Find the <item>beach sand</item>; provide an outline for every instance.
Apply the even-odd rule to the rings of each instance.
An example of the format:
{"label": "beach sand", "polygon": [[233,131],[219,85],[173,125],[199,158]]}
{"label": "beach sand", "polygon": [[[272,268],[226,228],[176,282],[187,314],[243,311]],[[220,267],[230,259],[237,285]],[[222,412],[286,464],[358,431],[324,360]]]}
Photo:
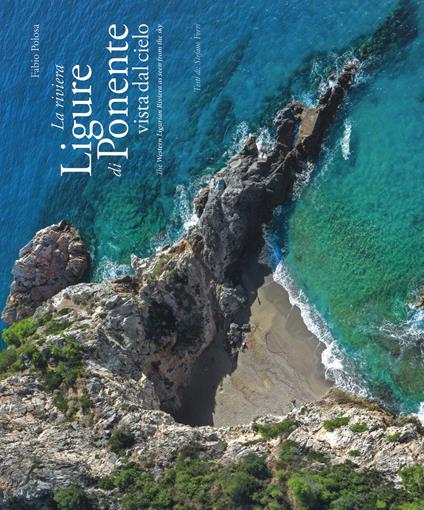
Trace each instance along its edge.
{"label": "beach sand", "polygon": [[264,265],[252,262],[243,276],[244,286],[249,289],[250,301],[246,319],[250,322],[251,332],[248,337],[248,347],[239,353],[236,366],[225,350],[223,340],[218,339],[202,353],[192,372],[191,382],[184,392],[183,405],[176,420],[193,425],[205,425],[226,426],[249,422],[259,415],[270,414],[283,415],[290,411],[294,405],[299,406],[306,402],[317,400],[327,392],[332,385],[324,376],[324,368],[321,362],[322,345],[317,339],[305,326],[298,308],[291,305],[286,290],[273,281],[272,275]]}
{"label": "beach sand", "polygon": [[216,394],[213,423],[217,426],[230,425],[249,422],[257,416],[267,414],[285,414],[291,410],[293,406],[316,400],[324,395],[331,388],[331,383],[324,378],[324,368],[321,362],[321,354],[323,347],[312,333],[306,328],[298,308],[291,305],[286,291],[272,279],[272,275],[268,275],[258,291],[257,296],[251,307],[251,315],[250,319],[251,331],[248,342],[248,348],[240,353],[235,371],[225,376]]}

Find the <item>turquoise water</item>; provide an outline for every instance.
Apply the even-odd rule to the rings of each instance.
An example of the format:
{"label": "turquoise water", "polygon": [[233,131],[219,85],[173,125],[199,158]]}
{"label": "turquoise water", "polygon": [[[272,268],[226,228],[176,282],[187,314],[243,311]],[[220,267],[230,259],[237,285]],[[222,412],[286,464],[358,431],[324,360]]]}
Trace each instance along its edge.
{"label": "turquoise water", "polygon": [[[306,0],[253,2],[249,0],[227,1],[168,0],[164,2],[131,0],[107,0],[100,2],[29,0],[18,5],[14,0],[3,0],[0,4],[1,18],[8,20],[0,34],[2,46],[8,49],[1,64],[4,80],[2,110],[1,186],[0,251],[3,260],[0,269],[0,306],[5,302],[10,282],[10,271],[20,248],[26,244],[36,230],[63,218],[69,219],[81,228],[94,256],[93,278],[100,279],[128,270],[130,254],[147,255],[169,235],[178,236],[186,217],[181,218],[181,209],[186,211],[199,177],[213,172],[220,158],[244,129],[252,128],[272,97],[280,96],[280,104],[292,96],[290,85],[294,73],[300,78],[299,93],[303,91],[303,82],[308,80],[313,60],[317,52],[336,52],[360,34],[372,31],[397,2],[385,0],[376,5],[372,0],[318,0],[312,3]],[[155,142],[154,127],[156,120],[153,107],[150,135],[132,144],[130,163],[118,183],[100,164],[91,179],[61,178],[58,170],[61,164],[72,164],[73,158],[59,149],[60,144],[69,141],[49,126],[54,109],[50,93],[55,63],[64,64],[69,84],[71,67],[77,63],[92,64],[96,78],[93,82],[93,107],[100,120],[105,116],[107,98],[107,29],[110,23],[127,23],[132,33],[141,22],[149,24],[153,32],[160,22],[165,30],[164,100],[165,116],[165,173],[159,178],[154,172]],[[202,93],[194,94],[192,72],[194,25],[200,23],[202,34]],[[31,33],[34,23],[40,23],[42,68],[39,80],[29,79]],[[135,106],[136,94],[129,94],[130,105]],[[157,98],[152,90],[151,103]],[[152,77],[156,71],[152,60]]]}
{"label": "turquoise water", "polygon": [[[356,37],[373,31],[398,2],[394,0],[310,0],[225,1],[170,0],[166,1],[110,0],[99,2],[29,0],[18,5],[14,0],[0,2],[1,18],[8,20],[0,34],[2,46],[8,49],[2,62],[3,87],[2,118],[0,251],[2,258],[0,285],[0,305],[5,301],[11,280],[10,272],[20,247],[26,244],[36,230],[66,217],[80,227],[94,257],[92,279],[101,280],[129,270],[130,254],[147,255],[169,239],[179,236],[191,218],[191,199],[197,188],[228,156],[246,132],[265,127],[277,107],[294,97],[312,103],[328,62],[334,63]],[[308,325],[335,346],[328,360],[339,383],[368,392],[398,407],[415,410],[424,393],[419,335],[421,331],[420,316],[407,304],[412,302],[422,279],[422,197],[418,183],[422,183],[423,48],[421,35],[394,65],[366,78],[355,90],[327,144],[326,152],[292,209],[288,222],[280,221],[285,237],[276,247],[285,249],[284,266],[297,281],[305,306],[315,310]],[[107,26],[123,22],[134,32],[139,23],[149,23],[153,32],[160,22],[165,28],[164,106],[165,136],[165,173],[159,177],[154,171],[156,117],[152,108],[151,133],[142,140],[131,138],[131,157],[121,180],[113,179],[102,165],[96,165],[93,178],[59,177],[60,163],[71,164],[75,159],[58,149],[62,142],[70,142],[49,127],[54,108],[49,93],[56,62],[65,65],[68,81],[72,65],[91,63],[97,76],[93,84],[94,111],[101,121],[107,101]],[[29,40],[34,22],[40,24],[42,71],[39,80],[29,79]],[[193,93],[193,36],[195,23],[202,26],[202,91]],[[340,145],[342,137],[350,148],[350,157],[344,160]],[[130,94],[130,108],[134,108],[136,96]]]}
{"label": "turquoise water", "polygon": [[[375,75],[364,72],[362,83],[358,85],[340,116],[338,127],[334,129],[326,149],[309,182],[303,189],[292,207],[286,228],[284,266],[303,291],[304,306],[312,306],[317,314],[312,320],[323,318],[330,331],[321,330],[328,344],[332,336],[338,348],[333,354],[339,363],[330,358],[339,383],[352,386],[352,378],[346,376],[347,371],[363,391],[398,411],[417,412],[424,397],[424,312],[414,308],[420,288],[424,289],[424,143],[424,39],[421,35],[395,63],[391,63]],[[422,4],[420,14],[420,33],[424,27]]]}

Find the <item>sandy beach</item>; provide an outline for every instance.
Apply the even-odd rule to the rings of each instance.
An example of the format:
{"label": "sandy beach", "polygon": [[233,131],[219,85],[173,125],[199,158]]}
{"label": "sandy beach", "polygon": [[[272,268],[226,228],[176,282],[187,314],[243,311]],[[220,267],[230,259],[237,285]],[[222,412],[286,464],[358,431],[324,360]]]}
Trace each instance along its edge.
{"label": "sandy beach", "polygon": [[244,285],[249,290],[251,304],[246,312],[251,329],[246,348],[239,353],[236,366],[231,360],[224,348],[222,339],[217,339],[200,357],[192,373],[191,382],[185,392],[184,404],[177,419],[193,425],[209,424],[217,426],[223,426],[249,422],[258,415],[271,414],[286,414],[293,406],[319,399],[330,389],[331,383],[325,379],[321,356],[323,346],[305,326],[298,308],[291,305],[287,293],[283,287],[274,282],[272,275],[263,265],[253,262],[244,274]]}
{"label": "sandy beach", "polygon": [[287,292],[268,275],[258,290],[257,296],[251,307],[251,315],[250,319],[251,331],[248,342],[248,348],[240,353],[235,371],[225,376],[217,391],[213,416],[214,424],[218,426],[229,425],[246,422],[261,414],[284,414],[291,410],[293,406],[318,399],[326,393],[332,384],[324,379],[324,368],[321,363],[322,344],[308,330],[302,320],[299,309],[290,304]]}

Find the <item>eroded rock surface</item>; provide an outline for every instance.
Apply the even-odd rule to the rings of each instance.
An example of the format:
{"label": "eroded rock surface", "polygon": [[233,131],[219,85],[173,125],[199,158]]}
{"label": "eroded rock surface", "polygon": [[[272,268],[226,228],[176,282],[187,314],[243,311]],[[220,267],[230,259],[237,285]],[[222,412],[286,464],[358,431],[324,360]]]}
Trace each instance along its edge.
{"label": "eroded rock surface", "polygon": [[67,286],[81,282],[88,268],[90,256],[87,249],[77,229],[63,220],[61,223],[47,227],[37,232],[31,241],[19,251],[19,258],[12,269],[13,281],[7,303],[2,315],[4,322],[11,323],[31,315],[39,305]]}
{"label": "eroded rock surface", "polygon": [[[248,453],[263,455],[270,464],[275,463],[285,440],[294,441],[301,447],[329,456],[333,465],[349,461],[352,449],[360,453],[354,460],[360,470],[372,468],[382,472],[387,479],[399,482],[398,472],[403,467],[424,464],[424,436],[418,423],[412,419],[397,418],[377,407],[334,389],[322,401],[309,404],[285,416],[264,416],[249,424],[223,428],[203,427],[194,428],[176,423],[169,414],[154,409],[157,401],[147,380],[131,381],[121,379],[103,368],[90,367],[79,383],[79,392],[86,385],[94,406],[89,418],[67,421],[54,405],[52,398],[32,375],[13,377],[0,383],[1,412],[0,417],[0,449],[2,456],[0,467],[0,508],[17,508],[7,505],[12,495],[19,501],[31,502],[31,508],[55,508],[46,503],[52,493],[73,483],[85,488],[101,509],[121,509],[118,495],[97,489],[97,481],[112,474],[124,461],[121,456],[111,451],[108,440],[116,428],[125,429],[135,439],[124,462],[140,463],[158,475],[173,464],[178,453],[185,448],[194,446],[202,451],[200,458],[225,465],[239,461]],[[287,436],[265,440],[257,430],[257,424],[281,423],[284,419],[294,423],[294,430]],[[341,417],[349,419],[348,424],[333,431],[326,430],[323,422]],[[351,429],[355,424],[367,427],[360,434]],[[389,437],[397,437],[396,442],[389,441]]]}
{"label": "eroded rock surface", "polygon": [[192,428],[177,424],[168,413],[179,407],[181,391],[197,358],[219,333],[227,337],[229,349],[236,351],[249,327],[237,319],[247,299],[238,274],[245,256],[257,253],[263,244],[262,225],[272,218],[273,208],[289,197],[297,171],[315,158],[330,122],[352,82],[357,64],[353,62],[345,66],[337,77],[332,77],[315,110],[314,117],[299,103],[290,104],[276,115],[276,146],[267,154],[260,154],[253,135],[249,136],[243,148],[211,181],[195,202],[200,219],[185,238],[147,259],[131,258],[134,275],[99,284],[75,283],[81,279],[88,265],[88,253],[76,230],[63,222],[40,231],[22,251],[13,271],[14,281],[3,317],[10,322],[29,316],[38,305],[25,338],[15,338],[17,360],[9,366],[10,377],[0,383],[0,450],[4,458],[0,468],[0,488],[5,500],[11,496],[27,499],[39,498],[73,482],[89,488],[97,478],[110,474],[119,462],[119,457],[110,452],[108,440],[114,430],[128,430],[134,442],[129,459],[151,458],[155,469],[162,469],[171,462],[179,448],[196,440],[208,447],[208,457],[226,462],[249,450],[271,455],[272,446],[260,440],[252,424],[231,429]]}
{"label": "eroded rock surface", "polygon": [[[307,109],[300,103],[290,103],[276,115],[276,146],[270,153],[260,154],[253,134],[248,138],[243,148],[211,181],[198,197],[195,207],[200,220],[182,240],[147,259],[131,258],[134,275],[99,284],[73,283],[80,280],[88,264],[88,254],[75,228],[62,223],[38,232],[32,242],[22,250],[14,269],[15,280],[4,314],[9,323],[34,313],[29,329],[22,338],[14,338],[16,357],[7,367],[6,378],[0,382],[0,505],[10,509],[13,499],[32,503],[32,508],[50,509],[51,493],[75,483],[86,488],[101,508],[120,508],[120,501],[96,486],[97,481],[111,474],[122,462],[122,457],[111,448],[110,438],[123,429],[131,440],[125,447],[127,461],[142,462],[157,475],[173,463],[176,455],[183,447],[197,444],[203,447],[204,457],[224,464],[234,462],[248,452],[260,453],[272,463],[279,450],[281,438],[266,441],[258,434],[255,423],[226,428],[191,427],[175,423],[169,412],[179,408],[181,391],[194,363],[219,332],[227,336],[229,348],[237,349],[247,329],[237,318],[247,299],[239,275],[245,256],[257,253],[263,244],[262,227],[272,216],[273,209],[290,195],[297,172],[316,158],[329,125],[353,81],[357,63],[351,62],[328,80],[327,89],[314,109]],[[359,452],[358,466],[383,471],[388,478],[397,480],[398,468],[424,462],[422,430],[415,421],[396,418],[377,408],[334,390],[326,399],[294,411],[288,418],[296,425],[288,438],[303,446],[330,455],[333,463],[345,462],[353,445]],[[344,416],[352,422],[367,423],[360,437],[344,426],[330,433],[323,427],[324,421]],[[387,434],[396,435],[402,443],[402,449],[387,441]],[[271,423],[281,421],[284,417],[261,417],[260,422]]]}

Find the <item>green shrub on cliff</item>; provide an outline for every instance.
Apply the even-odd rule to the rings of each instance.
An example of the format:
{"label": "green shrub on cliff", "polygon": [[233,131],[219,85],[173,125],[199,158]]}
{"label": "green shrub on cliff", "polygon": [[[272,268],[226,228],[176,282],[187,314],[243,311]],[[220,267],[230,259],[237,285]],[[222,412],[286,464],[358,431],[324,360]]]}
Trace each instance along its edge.
{"label": "green shrub on cliff", "polygon": [[168,254],[161,254],[153,269],[152,274],[153,279],[158,279],[163,272],[166,266],[170,260],[171,260],[172,256]]}
{"label": "green shrub on cliff", "polygon": [[281,447],[279,459],[280,463],[280,467],[285,470],[293,465],[297,465],[297,464],[303,457],[304,453],[299,444],[293,441],[287,440],[283,442]]}
{"label": "green shrub on cliff", "polygon": [[[47,313],[41,318],[36,320],[32,317],[24,319],[14,323],[2,332],[2,338],[4,342],[10,346],[19,347],[23,345],[32,337],[32,339],[39,339],[40,335],[34,335],[40,327],[44,326],[43,335],[58,334],[64,331],[72,322],[67,320],[52,320],[52,313]],[[62,309],[55,314],[60,318],[66,310],[66,314],[70,312],[70,309]]]}
{"label": "green shrub on cliff", "polygon": [[62,308],[56,312],[59,317],[67,315],[72,312],[72,308]]}
{"label": "green shrub on cliff", "polygon": [[98,486],[105,490],[118,489],[122,495],[123,509],[128,510],[161,510],[172,509],[179,510],[191,508],[225,510],[234,510],[252,504],[265,488],[266,481],[271,475],[264,459],[252,454],[246,455],[239,464],[235,464],[224,468],[215,463],[203,461],[196,457],[198,453],[194,450],[185,450],[178,457],[173,467],[167,469],[160,478],[156,480],[140,466],[134,463],[120,467],[112,477],[108,477],[99,481]]}
{"label": "green shrub on cliff", "polygon": [[258,479],[263,480],[268,478],[272,475],[267,465],[264,457],[261,457],[252,453],[247,453],[242,459],[242,460],[238,466],[238,469],[256,477]]}
{"label": "green shrub on cliff", "polygon": [[289,494],[294,507],[297,510],[307,510],[315,507],[319,500],[319,496],[316,489],[313,481],[302,475],[297,474],[288,479],[288,484]]}
{"label": "green shrub on cliff", "polygon": [[13,345],[0,352],[0,380],[23,370],[26,365],[33,363],[33,357],[36,361],[37,359],[36,353],[39,353],[33,343],[27,343],[20,347],[16,348]]}
{"label": "green shrub on cliff", "polygon": [[72,322],[67,320],[52,320],[47,323],[43,332],[46,335],[58,335],[62,333]]}
{"label": "green shrub on cliff", "polygon": [[323,425],[324,425],[325,430],[332,432],[338,428],[345,426],[349,423],[350,419],[348,417],[342,416],[344,417],[340,417],[333,419],[329,420],[325,420]]}
{"label": "green shrub on cliff", "polygon": [[328,459],[291,441],[284,441],[282,453],[271,469],[263,457],[251,453],[243,457],[239,462],[224,466],[211,461],[201,460],[202,451],[197,448],[187,448],[180,453],[173,466],[169,467],[157,479],[140,465],[133,463],[119,467],[114,474],[99,481],[98,486],[120,500],[124,510],[181,510],[190,509],[213,510],[414,510],[424,510],[418,494],[422,494],[422,470],[417,467],[404,469],[401,474],[406,489],[397,488],[375,471],[358,472],[356,464],[349,462],[333,466]]}
{"label": "green shrub on cliff", "polygon": [[17,360],[17,356],[16,349],[12,348],[9,348],[2,351],[0,351],[0,373],[6,372],[16,361]]}
{"label": "green shrub on cliff", "polygon": [[25,341],[29,337],[35,333],[38,327],[38,323],[31,318],[27,318],[13,324],[4,330],[2,336],[4,341],[10,346],[20,347]]}
{"label": "green shrub on cliff", "polygon": [[348,452],[348,454],[349,456],[354,457],[358,457],[362,454],[361,453],[360,451],[356,449],[353,449]]}
{"label": "green shrub on cliff", "polygon": [[390,442],[396,442],[400,439],[401,435],[400,431],[395,433],[391,435],[387,435],[386,438],[386,440]]}
{"label": "green shrub on cliff", "polygon": [[344,510],[354,509],[363,510],[373,510],[377,508],[398,509],[400,505],[410,499],[405,491],[397,489],[393,484],[385,481],[379,473],[372,471],[358,472],[354,463],[346,462],[347,463],[334,466],[329,465],[317,471],[305,469],[294,475],[288,481],[289,495],[294,509],[299,510],[331,509]]}
{"label": "green shrub on cliff", "polygon": [[47,324],[51,319],[51,314],[48,313],[41,318],[37,320],[33,318],[26,318],[14,323],[2,332],[2,337],[4,342],[11,346],[19,347],[26,343],[31,337],[34,339],[38,336],[35,334],[38,328]]}
{"label": "green shrub on cliff", "polygon": [[[35,372],[44,385],[46,389],[55,393],[54,403],[59,410],[71,417],[80,409],[84,415],[90,414],[91,404],[88,395],[84,395],[75,401],[72,406],[72,413],[68,411],[68,402],[66,398],[67,390],[75,386],[77,380],[83,372],[82,355],[82,345],[71,337],[62,336],[54,344],[46,345],[41,335],[35,334],[40,327],[44,326],[41,334],[57,334],[63,331],[70,323],[69,321],[60,321],[52,320],[51,314],[48,314],[36,321],[31,318],[22,320],[13,324],[3,332],[3,338],[10,347],[0,352],[0,380],[26,369]],[[46,349],[39,350],[42,344]],[[70,313],[69,308],[65,312]]]}
{"label": "green shrub on cliff", "polygon": [[403,485],[408,494],[409,494],[414,498],[423,498],[423,504],[424,502],[424,469],[421,465],[417,465],[404,468],[399,473],[402,480]]}
{"label": "green shrub on cliff", "polygon": [[[31,355],[31,362],[48,390],[52,391],[60,387],[64,389],[72,387],[81,374],[83,369],[82,360],[82,351],[80,343],[69,337],[63,337],[58,343],[53,345],[50,350],[46,353],[46,358],[37,350]],[[47,356],[50,360],[47,364]]]}
{"label": "green shrub on cliff", "polygon": [[81,410],[84,415],[89,415],[93,407],[93,402],[92,402],[88,393],[83,393],[83,395],[79,397],[79,406]]}
{"label": "green shrub on cliff", "polygon": [[122,429],[117,429],[113,431],[109,440],[109,446],[113,452],[119,455],[124,454],[125,450],[132,447],[135,442],[135,438],[133,434],[128,430],[124,428],[120,428]]}
{"label": "green shrub on cliff", "polygon": [[248,473],[242,472],[238,472],[231,476],[225,487],[225,492],[233,502],[242,506],[252,504],[254,496],[259,490],[262,487],[259,481],[253,476]]}
{"label": "green shrub on cliff", "polygon": [[274,424],[266,425],[256,425],[255,429],[264,439],[268,440],[279,436],[283,436],[285,437],[291,433],[296,427],[296,423],[293,420],[287,419],[280,422]]}
{"label": "green shrub on cliff", "polygon": [[60,491],[56,492],[53,498],[59,510],[91,510],[93,507],[84,491],[76,485],[72,485],[67,488]]}
{"label": "green shrub on cliff", "polygon": [[350,428],[350,430],[356,433],[360,433],[364,432],[368,430],[368,427],[366,423],[355,423],[357,424],[353,424]]}
{"label": "green shrub on cliff", "polygon": [[53,400],[54,405],[63,413],[65,414],[67,412],[68,406],[68,402],[65,396],[62,391],[59,391],[56,395]]}

